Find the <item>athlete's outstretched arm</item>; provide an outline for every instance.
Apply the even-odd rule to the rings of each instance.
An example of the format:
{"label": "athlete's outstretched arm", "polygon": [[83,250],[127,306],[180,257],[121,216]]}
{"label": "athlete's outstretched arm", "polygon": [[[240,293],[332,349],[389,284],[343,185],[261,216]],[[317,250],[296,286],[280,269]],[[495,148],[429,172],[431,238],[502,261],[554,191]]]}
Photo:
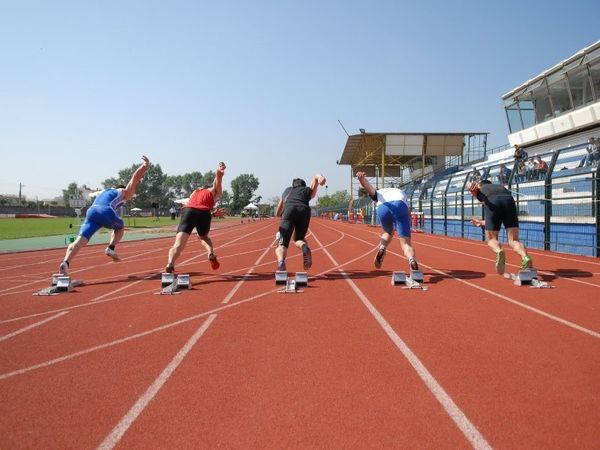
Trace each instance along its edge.
{"label": "athlete's outstretched arm", "polygon": [[217,168],[215,175],[215,180],[214,178],[212,189],[215,201],[219,200],[222,196],[222,180],[226,167],[225,162],[220,162]]}
{"label": "athlete's outstretched arm", "polygon": [[314,198],[317,192],[318,186],[319,185],[323,186],[326,182],[326,178],[321,174],[317,172],[311,181],[310,190],[311,188],[311,193],[310,198]]}
{"label": "athlete's outstretched arm", "polygon": [[370,183],[367,179],[366,176],[365,172],[360,171],[356,173],[356,177],[357,177],[361,185],[366,191],[369,196],[372,196],[376,194],[376,190],[375,189]]}
{"label": "athlete's outstretched arm", "polygon": [[144,155],[142,155],[142,163],[136,170],[127,185],[123,192],[123,198],[125,201],[129,200],[133,197],[140,182],[144,175],[149,164],[149,159]]}

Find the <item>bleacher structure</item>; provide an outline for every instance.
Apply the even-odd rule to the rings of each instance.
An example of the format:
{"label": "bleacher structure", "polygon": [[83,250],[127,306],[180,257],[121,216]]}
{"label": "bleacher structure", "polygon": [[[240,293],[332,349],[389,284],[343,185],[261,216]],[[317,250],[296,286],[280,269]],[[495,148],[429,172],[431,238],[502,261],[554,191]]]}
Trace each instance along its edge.
{"label": "bleacher structure", "polygon": [[[511,91],[503,96],[510,132],[508,138],[510,145],[519,147],[528,153],[528,158],[538,157],[547,163],[547,170],[523,169],[514,158],[514,148],[508,146],[495,152],[486,150],[487,133],[367,133],[362,130],[360,135],[349,136],[340,164],[350,165],[352,175],[358,170],[365,170],[372,185],[376,187],[399,186],[407,192],[412,210],[423,212],[425,220],[424,232],[480,240],[484,239],[484,231],[469,224],[470,217],[482,218],[483,206],[467,192],[470,182],[477,177],[505,185],[514,195],[519,213],[521,239],[529,247],[600,257],[600,216],[597,197],[600,185],[596,164],[582,166],[590,138],[600,138],[600,40]],[[342,213],[341,218],[354,217],[360,209],[366,223],[375,223],[374,207],[369,198],[360,198],[355,178],[351,184],[352,200]],[[422,162],[418,171],[407,168],[416,161]],[[462,154],[456,154],[459,139],[462,139]],[[502,166],[510,170],[510,175],[501,175]],[[479,138],[480,145],[474,146],[472,138]],[[427,158],[436,164],[426,165]],[[507,239],[503,230],[500,239]]]}

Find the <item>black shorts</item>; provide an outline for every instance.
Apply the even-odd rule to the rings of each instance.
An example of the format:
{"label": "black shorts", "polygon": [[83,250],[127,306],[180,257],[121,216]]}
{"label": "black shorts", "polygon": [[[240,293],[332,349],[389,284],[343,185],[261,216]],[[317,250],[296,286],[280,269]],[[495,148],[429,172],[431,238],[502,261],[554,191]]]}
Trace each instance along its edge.
{"label": "black shorts", "polygon": [[505,228],[515,228],[519,226],[517,209],[513,197],[508,195],[501,195],[488,198],[484,205],[485,225],[485,230],[495,231],[499,231],[503,223]]}
{"label": "black shorts", "polygon": [[177,232],[185,232],[183,233],[191,234],[194,228],[199,236],[206,236],[210,229],[212,214],[210,210],[200,210],[192,208],[185,208],[180,220]]}
{"label": "black shorts", "polygon": [[309,206],[294,205],[285,208],[282,215],[279,227],[280,237],[280,244],[287,248],[288,246],[293,232],[295,241],[300,240],[304,240],[307,232],[311,216],[311,210]]}

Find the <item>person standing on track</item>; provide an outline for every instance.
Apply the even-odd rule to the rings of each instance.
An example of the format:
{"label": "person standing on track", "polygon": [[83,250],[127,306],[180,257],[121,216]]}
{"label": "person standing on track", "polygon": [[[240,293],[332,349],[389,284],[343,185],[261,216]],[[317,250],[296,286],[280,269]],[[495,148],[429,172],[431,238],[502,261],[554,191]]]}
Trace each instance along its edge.
{"label": "person standing on track", "polygon": [[361,185],[376,204],[377,208],[377,212],[383,231],[380,240],[380,244],[374,260],[374,265],[377,269],[381,268],[382,262],[386,253],[386,250],[394,234],[394,227],[396,229],[403,252],[409,262],[410,270],[415,271],[419,269],[416,257],[415,251],[411,244],[410,211],[407,195],[403,190],[396,188],[389,188],[375,189],[367,180],[365,172],[357,172],[356,175]]}
{"label": "person standing on track", "polygon": [[309,204],[310,200],[315,197],[319,185],[323,186],[326,182],[326,178],[318,172],[313,178],[309,187],[303,179],[298,178],[294,179],[291,186],[285,189],[279,202],[276,211],[276,216],[281,217],[279,227],[279,243],[275,250],[277,261],[277,271],[286,271],[286,259],[288,247],[293,233],[294,235],[294,245],[302,251],[303,259],[303,266],[306,271],[312,266],[312,260],[311,251],[306,242],[305,238],[308,231],[311,215],[311,210]]}
{"label": "person standing on track", "polygon": [[212,186],[206,185],[195,190],[188,200],[183,210],[177,232],[174,245],[169,249],[168,256],[168,261],[164,272],[173,273],[175,269],[174,264],[182,252],[192,232],[195,228],[201,243],[208,253],[208,259],[213,270],[216,270],[221,266],[215,254],[212,241],[208,236],[210,228],[212,217],[222,217],[224,213],[223,207],[212,212],[216,202],[222,197],[222,180],[226,168],[225,163],[220,162],[217,168],[214,180]]}
{"label": "person standing on track", "polygon": [[474,218],[470,220],[473,225],[483,227],[485,231],[487,244],[496,255],[495,267],[498,274],[503,274],[505,270],[505,253],[498,239],[500,228],[504,223],[509,246],[522,257],[521,268],[524,270],[532,266],[532,258],[528,255],[525,247],[519,240],[519,227],[517,210],[515,202],[510,191],[501,185],[493,184],[488,180],[470,183],[469,190],[471,194],[484,204],[484,220]]}
{"label": "person standing on track", "polygon": [[119,262],[120,258],[114,249],[124,235],[124,222],[118,214],[117,209],[134,196],[137,187],[144,175],[149,165],[149,160],[146,156],[142,156],[143,162],[136,170],[126,186],[120,185],[115,188],[107,188],[100,192],[96,197],[93,203],[87,211],[85,220],[80,229],[79,234],[75,241],[68,246],[64,259],[59,267],[59,273],[67,275],[72,260],[82,247],[84,247],[98,230],[103,227],[113,229],[108,247],[105,250],[105,254],[114,260]]}

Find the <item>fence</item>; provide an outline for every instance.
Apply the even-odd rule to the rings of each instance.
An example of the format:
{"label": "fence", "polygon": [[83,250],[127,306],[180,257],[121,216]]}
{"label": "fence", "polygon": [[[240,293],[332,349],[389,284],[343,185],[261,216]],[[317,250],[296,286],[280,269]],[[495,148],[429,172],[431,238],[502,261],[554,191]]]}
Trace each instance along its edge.
{"label": "fence", "polygon": [[[496,157],[492,163],[483,162],[457,172],[435,176],[426,181],[419,180],[403,187],[407,193],[412,212],[422,212],[424,220],[423,232],[479,240],[485,240],[484,231],[468,223],[471,217],[483,218],[483,208],[481,203],[468,192],[470,181],[478,177],[505,185],[512,193],[516,201],[520,224],[520,238],[527,247],[600,257],[600,214],[597,197],[600,186],[597,166],[581,166],[586,153],[586,144],[582,144],[529,156],[544,162],[535,166],[529,161],[525,164],[515,161],[511,151],[505,152],[505,157]],[[330,208],[317,210],[317,215],[355,221],[360,214],[363,223],[376,224],[375,204],[368,196],[345,204]],[[505,230],[501,229],[500,239],[506,241]]]}

